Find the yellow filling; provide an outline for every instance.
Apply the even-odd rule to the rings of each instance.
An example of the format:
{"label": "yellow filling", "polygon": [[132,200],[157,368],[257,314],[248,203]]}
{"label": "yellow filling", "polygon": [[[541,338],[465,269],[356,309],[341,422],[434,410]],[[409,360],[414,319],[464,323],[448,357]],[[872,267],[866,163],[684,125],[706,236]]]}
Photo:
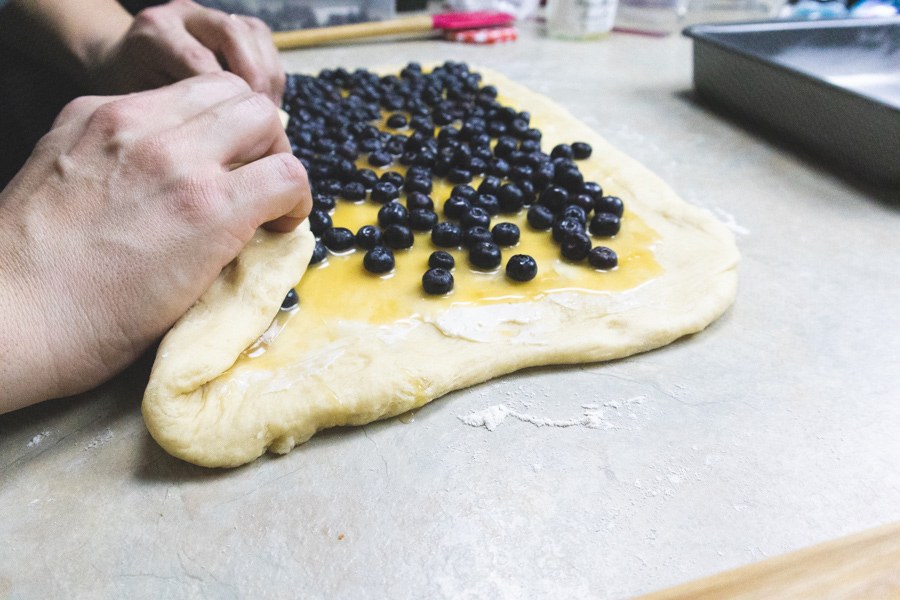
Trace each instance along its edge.
{"label": "yellow filling", "polygon": [[[406,319],[428,320],[453,306],[534,301],[554,292],[575,291],[591,294],[631,290],[663,272],[652,253],[659,236],[635,214],[627,210],[628,198],[624,198],[626,208],[620,232],[612,238],[592,238],[593,244],[611,247],[618,254],[618,267],[609,271],[595,270],[585,261],[576,264],[563,259],[549,231],[537,231],[527,224],[526,209],[515,215],[500,214],[492,218],[491,226],[504,221],[515,223],[521,230],[521,239],[515,247],[502,247],[502,264],[497,270],[485,271],[469,265],[466,250],[440,248],[431,243],[431,232],[415,232],[415,244],[410,249],[393,251],[396,263],[393,271],[383,275],[372,274],[363,267],[364,250],[356,249],[337,255],[330,252],[324,261],[310,267],[296,288],[300,304],[299,309],[280,313],[272,327],[280,341],[277,347],[288,348],[290,353],[301,351],[310,339],[325,341],[337,338],[337,323],[349,321],[385,326]],[[428,296],[422,289],[421,279],[428,266],[428,257],[436,250],[448,250],[455,258],[453,291],[444,296]],[[359,202],[338,199],[332,218],[335,227],[346,227],[355,233],[362,225],[377,224],[377,214],[382,205],[367,199]],[[513,254],[529,254],[537,261],[538,275],[530,282],[514,282],[505,276],[505,263]],[[243,353],[239,362],[251,360],[263,368],[276,366],[280,362],[263,338]],[[443,204],[454,185],[435,177],[431,194],[439,219],[443,220]],[[369,167],[362,156],[357,167],[371,168],[380,175],[390,169],[404,174],[405,168],[398,164],[382,169]],[[470,184],[477,188],[481,178],[477,178]],[[405,204],[405,194],[399,200]]]}

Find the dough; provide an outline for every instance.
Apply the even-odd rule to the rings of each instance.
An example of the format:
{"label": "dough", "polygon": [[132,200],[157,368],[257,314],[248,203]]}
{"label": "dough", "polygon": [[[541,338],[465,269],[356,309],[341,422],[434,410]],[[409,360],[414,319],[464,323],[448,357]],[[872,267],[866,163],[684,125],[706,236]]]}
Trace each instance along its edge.
{"label": "dough", "polygon": [[[731,233],[704,210],[686,204],[653,174],[614,148],[557,104],[497,74],[480,69],[486,83],[496,85],[505,101],[532,113],[532,122],[543,131],[545,150],[561,142],[585,141],[593,145],[593,156],[579,165],[587,180],[598,181],[607,193],[623,197],[628,211],[624,220],[651,237],[645,252],[652,254],[634,277],[620,259],[620,283],[594,292],[561,288],[524,299],[461,303],[448,299],[422,299],[409,293],[410,308],[402,317],[378,315],[379,305],[366,305],[355,318],[356,305],[337,297],[327,306],[306,301],[302,285],[298,287],[300,306],[293,314],[279,311],[282,299],[304,274],[314,242],[306,224],[290,235],[261,232],[162,340],[144,399],[142,412],[151,435],[172,455],[203,466],[235,466],[250,462],[265,452],[286,453],[319,430],[340,425],[358,425],[401,414],[452,391],[530,366],[603,361],[653,349],[700,330],[720,316],[735,299],[738,255]],[[302,280],[321,296],[323,286],[314,287],[316,266]],[[560,273],[569,268],[591,270],[586,267],[560,265]],[[457,257],[457,272],[466,269]]]}

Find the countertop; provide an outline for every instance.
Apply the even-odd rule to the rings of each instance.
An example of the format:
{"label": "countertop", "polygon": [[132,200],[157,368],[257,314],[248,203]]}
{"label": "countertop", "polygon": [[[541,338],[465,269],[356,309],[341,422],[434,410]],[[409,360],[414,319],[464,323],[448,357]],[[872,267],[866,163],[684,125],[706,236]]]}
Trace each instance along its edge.
{"label": "countertop", "polygon": [[[284,457],[267,456],[238,470],[206,470],[171,458],[150,439],[138,410],[152,356],[95,391],[0,417],[0,597],[293,598],[621,598],[652,590],[900,519],[900,193],[858,183],[761,130],[702,105],[691,92],[691,45],[678,35],[662,39],[622,34],[591,42],[549,41],[527,27],[518,42],[486,47],[430,41],[376,43],[284,53],[288,71],[454,60],[490,67],[554,99],[668,182],[686,200],[710,210],[734,231],[742,256],[736,305],[707,330],[659,350],[606,364],[528,370],[445,396],[406,418],[326,432]],[[514,412],[492,430],[467,425],[459,418],[502,404]],[[601,428],[537,426],[528,421],[578,422],[587,405],[601,406]]]}

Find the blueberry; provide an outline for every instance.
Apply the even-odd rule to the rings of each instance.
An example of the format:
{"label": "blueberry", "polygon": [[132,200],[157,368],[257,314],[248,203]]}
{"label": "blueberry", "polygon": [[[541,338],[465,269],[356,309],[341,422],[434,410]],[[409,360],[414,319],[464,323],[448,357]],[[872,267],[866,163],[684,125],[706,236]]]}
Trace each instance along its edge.
{"label": "blueberry", "polygon": [[352,201],[358,201],[364,199],[366,195],[366,191],[365,186],[361,183],[356,181],[352,181],[345,184],[342,189],[341,194],[345,199]]}
{"label": "blueberry", "polygon": [[383,204],[386,204],[399,197],[399,190],[393,183],[386,181],[380,181],[374,185],[370,196],[373,201]]}
{"label": "blueberry", "polygon": [[404,154],[405,136],[399,135],[391,138],[384,146],[385,151],[386,151],[392,155],[397,156]]}
{"label": "blueberry", "polygon": [[610,248],[602,246],[597,246],[590,250],[588,257],[589,264],[597,269],[608,270],[615,268],[617,265],[618,261],[616,253]]}
{"label": "blueberry", "polygon": [[518,149],[524,152],[529,153],[540,151],[540,142],[537,140],[530,139],[526,139],[521,142]]}
{"label": "blueberry", "polygon": [[554,216],[551,210],[545,206],[540,204],[535,204],[530,207],[527,213],[527,222],[534,228],[540,230],[546,230],[553,226]]}
{"label": "blueberry", "polygon": [[509,177],[515,181],[530,180],[533,178],[533,168],[526,164],[519,164],[512,166]]}
{"label": "blueberry", "polygon": [[455,267],[455,261],[452,255],[444,251],[434,251],[429,257],[428,262],[429,268],[438,268],[450,271]]}
{"label": "blueberry", "polygon": [[425,272],[422,278],[422,285],[425,292],[431,295],[441,295],[449,293],[453,288],[454,280],[452,274],[447,270],[440,268],[432,268]]}
{"label": "blueberry", "polygon": [[619,217],[623,216],[624,209],[624,205],[621,199],[615,196],[603,196],[600,198],[595,200],[593,206],[596,213],[611,213]]}
{"label": "blueberry", "polygon": [[566,237],[560,244],[562,256],[569,260],[577,262],[582,260],[587,257],[591,249],[591,240],[585,233],[575,233]]}
{"label": "blueberry", "polygon": [[498,177],[492,176],[487,176],[482,181],[478,187],[477,192],[484,194],[488,194],[495,195],[499,190],[501,185],[501,181]]}
{"label": "blueberry", "polygon": [[619,232],[621,225],[621,220],[617,215],[605,212],[598,212],[591,220],[589,227],[590,233],[596,236],[605,237],[615,236]]}
{"label": "blueberry", "polygon": [[389,202],[383,206],[378,212],[378,222],[381,227],[385,228],[390,225],[398,224],[402,225],[407,223],[408,219],[408,209],[398,202]]}
{"label": "blueberry", "polygon": [[386,122],[387,126],[393,129],[400,129],[406,127],[408,122],[404,114],[396,113],[389,116]]}
{"label": "blueberry", "polygon": [[501,212],[508,213],[515,213],[521,210],[524,204],[525,197],[520,185],[515,183],[509,183],[502,186],[497,193],[498,207]]}
{"label": "blueberry", "polygon": [[568,190],[576,192],[580,190],[584,184],[584,177],[576,167],[557,169],[555,174],[554,181]]}
{"label": "blueberry", "polygon": [[523,196],[524,205],[526,206],[530,205],[534,202],[536,197],[535,190],[535,186],[532,182],[527,180],[517,182],[518,187],[522,190]]}
{"label": "blueberry", "polygon": [[286,311],[290,310],[296,307],[299,303],[299,299],[295,289],[291,288],[288,292],[281,305],[281,310]]}
{"label": "blueberry", "polygon": [[364,168],[356,171],[355,180],[360,183],[368,190],[373,189],[378,182],[378,176],[373,170]]}
{"label": "blueberry", "polygon": [[325,231],[331,228],[333,224],[332,219],[328,213],[320,209],[314,209],[308,217],[311,231],[317,237],[321,236]]}
{"label": "blueberry", "polygon": [[583,225],[585,225],[587,221],[587,214],[584,209],[579,206],[574,204],[570,204],[563,208],[563,209],[559,214],[559,219],[568,218],[573,218],[579,221]]}
{"label": "blueberry", "polygon": [[490,224],[491,216],[486,210],[477,206],[472,206],[462,217],[460,221],[463,228],[468,228],[478,226],[488,227]]}
{"label": "blueberry", "polygon": [[383,246],[378,245],[368,250],[364,256],[363,263],[365,269],[372,273],[379,274],[386,273],[394,269],[395,263],[393,252],[389,249]]}
{"label": "blueberry", "polygon": [[438,216],[431,210],[420,208],[412,209],[409,213],[409,224],[412,229],[416,231],[430,231],[438,223]]}
{"label": "blueberry", "polygon": [[480,89],[479,93],[484,96],[491,98],[496,98],[498,94],[498,91],[496,87],[491,85],[485,85]]}
{"label": "blueberry", "polygon": [[492,242],[480,242],[469,249],[469,260],[472,265],[481,269],[493,269],[499,266],[502,259],[501,252],[498,246]]}
{"label": "blueberry", "polygon": [[371,152],[368,156],[368,163],[373,166],[378,167],[385,167],[391,164],[393,160],[391,154],[386,151],[378,150]]}
{"label": "blueberry", "polygon": [[437,224],[432,230],[431,238],[433,243],[439,247],[456,247],[460,245],[462,241],[462,232],[460,227],[453,223],[444,221]]}
{"label": "blueberry", "polygon": [[506,270],[507,276],[515,281],[524,282],[534,279],[537,273],[537,264],[534,258],[528,255],[518,254],[512,256],[507,263]]}
{"label": "blueberry", "polygon": [[317,193],[313,195],[313,205],[314,209],[318,209],[327,212],[333,210],[336,205],[334,198],[331,196]]}
{"label": "blueberry", "polygon": [[365,225],[360,227],[356,234],[356,244],[361,248],[369,250],[380,244],[382,236],[381,231],[376,227],[372,225]]}
{"label": "blueberry", "polygon": [[451,167],[448,171],[446,176],[449,182],[458,184],[469,183],[472,179],[472,174],[469,170],[456,167]]}
{"label": "blueberry", "polygon": [[361,151],[368,152],[375,152],[380,150],[382,146],[382,143],[378,138],[365,138],[359,141],[358,147]]}
{"label": "blueberry", "polygon": [[359,151],[357,144],[352,141],[346,141],[341,144],[336,148],[336,152],[341,156],[345,158],[350,160],[354,160],[357,158]]}
{"label": "blueberry", "polygon": [[506,177],[510,172],[511,167],[507,161],[497,156],[488,162],[487,174],[500,178]]}
{"label": "blueberry", "polygon": [[325,259],[327,255],[327,250],[325,246],[321,241],[317,241],[314,247],[313,253],[312,253],[309,264],[313,265],[318,263]]}
{"label": "blueberry", "polygon": [[542,163],[533,168],[531,180],[535,186],[541,189],[548,186],[553,180],[555,176],[555,165],[551,162],[542,162]]}
{"label": "blueberry", "polygon": [[594,202],[603,196],[603,188],[598,183],[594,182],[585,182],[581,188],[580,193],[589,195]]}
{"label": "blueberry", "polygon": [[430,168],[424,166],[418,165],[413,165],[407,170],[406,179],[430,179],[432,175]]}
{"label": "blueberry", "polygon": [[519,242],[520,236],[520,231],[517,225],[507,222],[503,222],[494,226],[491,232],[493,240],[497,245],[507,247],[514,246]]}
{"label": "blueberry", "polygon": [[352,231],[346,228],[340,227],[333,227],[322,233],[322,241],[327,248],[333,252],[342,252],[351,249],[355,244],[355,237]]}
{"label": "blueberry", "polygon": [[568,203],[569,197],[568,191],[562,187],[556,186],[552,186],[543,191],[540,195],[539,203],[549,209],[554,213],[559,211]]}
{"label": "blueberry", "polygon": [[486,172],[488,167],[487,162],[483,159],[474,155],[470,160],[468,166],[468,170],[474,175],[478,175],[482,174]]}
{"label": "blueberry", "polygon": [[461,196],[452,196],[444,202],[443,211],[447,218],[456,219],[460,219],[470,210],[471,206],[470,201]]}
{"label": "blueberry", "polygon": [[584,193],[578,193],[576,194],[570,195],[570,203],[581,208],[584,212],[586,214],[590,213],[593,208],[593,201],[590,196]]}
{"label": "blueberry", "polygon": [[414,177],[410,176],[406,180],[404,187],[405,192],[408,194],[412,192],[420,192],[426,194],[432,193],[432,181],[430,177],[425,177],[418,175]]}
{"label": "blueberry", "polygon": [[551,158],[564,158],[569,159],[573,158],[573,149],[571,145],[565,144],[559,144],[552,149],[550,154]]}
{"label": "blueberry", "polygon": [[384,228],[382,238],[385,244],[389,247],[395,249],[403,249],[411,247],[414,242],[414,237],[410,228],[404,225],[398,224],[391,224]]}
{"label": "blueberry", "polygon": [[500,210],[499,202],[496,196],[492,194],[480,193],[471,205],[484,209],[489,215],[493,216],[499,214]]}
{"label": "blueberry", "polygon": [[575,159],[580,160],[586,159],[590,157],[592,153],[592,147],[588,143],[582,142],[574,142],[571,146],[572,151]]}
{"label": "blueberry", "polygon": [[525,120],[518,118],[511,120],[509,129],[512,134],[519,138],[525,137],[524,136],[529,129],[528,124]]}
{"label": "blueberry", "polygon": [[342,187],[341,181],[330,179],[318,182],[318,189],[321,193],[332,196],[335,196],[341,193]]}
{"label": "blueberry", "polygon": [[478,244],[488,242],[493,243],[494,241],[492,234],[486,227],[480,226],[473,226],[463,231],[462,240],[463,245],[468,248],[471,248]]}
{"label": "blueberry", "polygon": [[585,231],[585,225],[575,218],[567,217],[556,220],[552,228],[552,236],[554,241],[561,243],[574,234],[583,234]]}
{"label": "blueberry", "polygon": [[403,175],[395,171],[387,171],[381,175],[380,180],[391,183],[398,189],[402,187],[405,179]]}
{"label": "blueberry", "polygon": [[426,194],[419,192],[412,192],[407,195],[406,204],[407,208],[411,211],[415,209],[425,209],[430,211],[434,211],[434,204],[431,198]]}
{"label": "blueberry", "polygon": [[457,185],[451,190],[451,197],[460,197],[465,199],[471,202],[473,200],[477,197],[478,193],[476,189],[469,185],[463,184]]}
{"label": "blueberry", "polygon": [[513,137],[500,137],[495,144],[493,151],[495,156],[500,158],[507,159],[513,151],[517,150],[517,143]]}

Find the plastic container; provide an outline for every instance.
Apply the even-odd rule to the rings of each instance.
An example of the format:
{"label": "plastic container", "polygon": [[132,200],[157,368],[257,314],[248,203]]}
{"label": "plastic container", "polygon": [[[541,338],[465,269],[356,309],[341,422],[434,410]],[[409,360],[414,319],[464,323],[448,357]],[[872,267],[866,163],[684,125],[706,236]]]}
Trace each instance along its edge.
{"label": "plastic container", "polygon": [[618,4],[618,0],[548,0],[546,17],[548,34],[553,37],[568,39],[590,39],[602,36],[612,30],[614,23]]}

